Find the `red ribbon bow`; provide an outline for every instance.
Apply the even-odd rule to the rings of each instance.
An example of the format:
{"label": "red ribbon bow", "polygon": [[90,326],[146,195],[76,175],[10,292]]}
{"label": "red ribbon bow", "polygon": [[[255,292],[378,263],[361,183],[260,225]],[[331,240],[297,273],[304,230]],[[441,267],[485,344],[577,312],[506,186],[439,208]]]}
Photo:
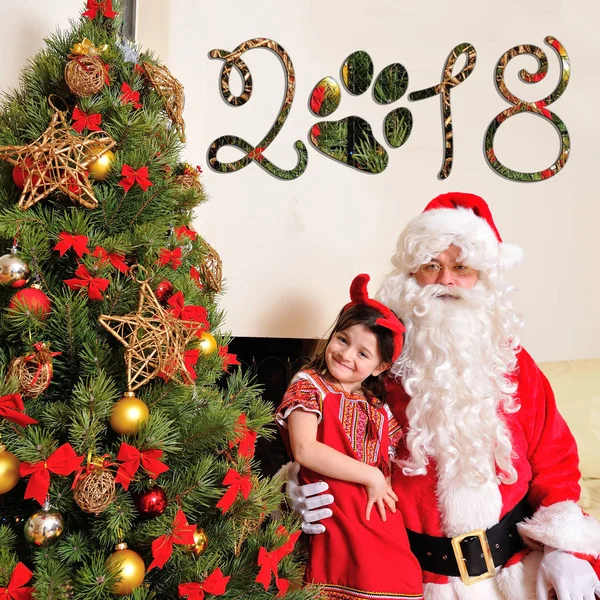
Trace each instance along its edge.
{"label": "red ribbon bow", "polygon": [[195,368],[199,358],[199,349],[192,349],[190,350],[186,350],[184,354],[184,362],[187,373],[187,375],[190,384],[196,380],[197,376]]}
{"label": "red ribbon bow", "polygon": [[174,544],[190,545],[195,543],[194,537],[194,533],[196,529],[196,525],[188,525],[187,518],[181,509],[179,509],[173,522],[171,533],[159,537],[152,542],[152,554],[154,559],[148,568],[148,572],[155,567],[162,569],[165,563],[168,561],[172,554]]}
{"label": "red ribbon bow", "polygon": [[[197,376],[195,369],[195,366],[199,359],[199,349],[191,349],[184,352],[184,360],[185,372],[183,372],[184,383],[191,384],[196,380]],[[180,366],[177,359],[173,359],[169,364],[165,365],[164,369],[157,375],[163,379],[163,380],[168,381],[179,372],[181,371]]]}
{"label": "red ribbon bow", "polygon": [[278,551],[280,560],[291,553],[295,546],[296,541],[297,541],[301,534],[301,529],[291,534],[287,530],[282,524],[277,528],[276,533],[287,538],[283,545],[276,550]]}
{"label": "red ribbon bow", "polygon": [[112,4],[112,0],[87,0],[87,9],[82,16],[86,16],[91,19],[95,19],[99,10],[102,13],[104,17],[112,19],[119,14],[113,10]]}
{"label": "red ribbon bow", "polygon": [[168,310],[174,317],[187,322],[185,327],[193,328],[197,328],[198,334],[208,329],[209,325],[207,321],[208,314],[205,307],[196,305],[191,305],[185,306],[185,300],[183,295],[180,291],[169,298],[168,303],[170,307]]}
{"label": "red ribbon bow", "polygon": [[188,227],[184,225],[180,227],[174,229],[175,235],[177,240],[179,240],[183,237],[186,237],[191,240],[195,240],[198,234],[193,230],[188,228]]}
{"label": "red ribbon bow", "polygon": [[115,480],[116,483],[121,483],[124,489],[127,490],[140,465],[145,469],[151,479],[155,479],[162,473],[170,469],[168,466],[159,460],[163,454],[163,450],[153,449],[140,451],[136,448],[124,442],[120,445],[120,448],[116,459],[123,462],[118,468]]}
{"label": "red ribbon bow", "polygon": [[144,192],[153,184],[148,178],[148,167],[144,166],[137,170],[133,169],[130,165],[123,164],[121,175],[125,177],[118,183],[124,188],[125,192],[128,192],[132,186],[136,183],[141,187]]}
{"label": "red ribbon bow", "polygon": [[103,298],[102,291],[103,293],[111,282],[105,278],[93,277],[88,271],[85,265],[81,264],[75,272],[75,276],[79,277],[63,281],[70,289],[77,290],[83,288],[87,288],[88,297],[93,300],[102,300]]}
{"label": "red ribbon bow", "polygon": [[231,576],[224,576],[218,566],[203,582],[185,583],[179,584],[178,589],[178,594],[180,598],[187,597],[187,600],[203,600],[206,592],[217,596],[225,594],[227,584]]}
{"label": "red ribbon bow", "polygon": [[88,237],[84,235],[75,235],[64,231],[59,234],[59,242],[55,245],[54,250],[58,250],[61,257],[72,247],[80,259],[85,254],[91,253],[87,247]]}
{"label": "red ribbon bow", "polygon": [[75,106],[72,117],[74,122],[72,126],[74,130],[80,133],[86,128],[90,131],[101,131],[100,124],[102,119],[100,113],[87,114]]}
{"label": "red ribbon bow", "polygon": [[253,458],[255,449],[254,447],[258,433],[249,429],[246,424],[247,422],[245,414],[241,414],[238,419],[234,427],[235,438],[229,442],[230,449],[239,444],[238,451],[238,455],[248,458]]}
{"label": "red ribbon bow", "polygon": [[69,443],[65,443],[46,459],[35,463],[22,462],[19,467],[20,476],[24,477],[31,474],[25,492],[24,499],[33,498],[42,506],[47,496],[50,483],[50,473],[65,476],[69,475],[79,467],[84,456],[77,456],[75,452]]}
{"label": "red ribbon bow", "polygon": [[170,264],[174,271],[182,264],[181,258],[182,254],[181,247],[178,247],[172,250],[165,248],[160,249],[160,253],[157,263],[163,266]]}
{"label": "red ribbon bow", "polygon": [[31,600],[33,587],[22,587],[32,578],[33,574],[23,563],[19,562],[15,567],[12,573],[7,588],[0,588],[0,600]]}
{"label": "red ribbon bow", "polygon": [[111,66],[107,64],[102,61],[103,69],[103,75],[104,83],[107,85],[111,84],[110,83],[110,78],[108,72],[111,67]]}
{"label": "red ribbon bow", "polygon": [[25,408],[20,394],[11,394],[0,397],[0,418],[4,418],[20,425],[25,426],[38,423],[38,421],[29,416],[24,413]]}
{"label": "red ribbon bow", "polygon": [[223,513],[227,512],[237,498],[238,492],[241,492],[244,499],[248,499],[252,486],[249,473],[242,476],[240,473],[230,468],[222,482],[223,485],[230,486],[216,506],[216,507],[221,509]]}
{"label": "red ribbon bow", "polygon": [[121,99],[122,106],[129,103],[133,104],[134,108],[138,109],[142,107],[142,105],[139,101],[140,95],[138,91],[134,91],[126,82],[123,82],[121,89],[122,92]]}
{"label": "red ribbon bow", "polygon": [[286,536],[287,538],[283,545],[269,553],[262,545],[259,550],[258,560],[258,564],[261,568],[255,580],[257,582],[262,584],[267,592],[271,581],[271,574],[274,575],[276,586],[279,591],[276,597],[279,598],[285,595],[289,587],[289,581],[283,578],[278,578],[278,563],[286,556],[292,552],[296,542],[301,533],[299,530],[290,536],[284,526],[279,526],[276,531],[277,534]]}
{"label": "red ribbon bow", "polygon": [[222,369],[227,372],[230,365],[238,365],[240,364],[237,359],[237,355],[228,353],[228,345],[226,345],[218,348],[218,355],[222,357],[223,361],[222,362]]}
{"label": "red ribbon bow", "polygon": [[204,287],[200,280],[200,274],[198,270],[193,266],[191,266],[190,269],[190,277],[196,284],[200,289],[203,289]]}
{"label": "red ribbon bow", "polygon": [[110,253],[100,246],[96,246],[92,255],[93,256],[98,258],[98,264],[102,266],[108,262],[122,273],[127,274],[129,270],[128,265],[124,263],[125,256],[124,254]]}

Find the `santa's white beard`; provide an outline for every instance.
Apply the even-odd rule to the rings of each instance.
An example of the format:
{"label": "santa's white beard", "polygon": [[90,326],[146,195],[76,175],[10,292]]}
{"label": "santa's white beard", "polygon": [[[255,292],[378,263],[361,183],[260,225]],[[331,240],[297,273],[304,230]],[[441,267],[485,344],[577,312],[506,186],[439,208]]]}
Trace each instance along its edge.
{"label": "santa's white beard", "polygon": [[516,389],[506,376],[515,368],[514,338],[507,331],[516,321],[508,301],[501,307],[504,296],[479,280],[473,289],[450,288],[440,285],[419,286],[413,277],[406,277],[394,307],[407,327],[405,345],[401,356],[393,366],[392,373],[401,377],[405,389],[411,398],[407,408],[408,430],[406,442],[411,455],[402,465],[407,475],[424,474],[430,457],[436,461],[439,478],[470,485],[479,485],[485,482],[515,482],[516,473],[511,460],[512,446],[508,431],[501,417],[501,412],[518,410],[518,406],[512,396]]}

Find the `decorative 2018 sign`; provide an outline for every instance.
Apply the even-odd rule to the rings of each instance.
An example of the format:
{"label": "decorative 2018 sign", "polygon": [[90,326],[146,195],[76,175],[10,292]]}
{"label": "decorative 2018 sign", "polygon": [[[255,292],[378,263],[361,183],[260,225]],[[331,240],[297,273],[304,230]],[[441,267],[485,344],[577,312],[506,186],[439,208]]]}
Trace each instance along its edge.
{"label": "decorative 2018 sign", "polygon": [[[531,45],[515,46],[502,55],[495,68],[495,78],[498,91],[511,105],[495,117],[485,132],[485,160],[501,176],[514,181],[540,181],[556,175],[568,161],[571,139],[563,121],[547,108],[563,94],[569,82],[570,64],[567,52],[558,40],[549,35],[544,41],[556,52],[560,66],[560,82],[549,96],[533,102],[524,101],[509,91],[504,80],[504,69],[512,59],[521,55],[533,55],[539,64],[534,74],[524,69],[518,73],[524,83],[536,83],[547,77],[548,58],[539,47]],[[307,148],[301,140],[294,142],[298,157],[296,166],[290,170],[281,169],[265,157],[264,153],[283,127],[292,106],[295,90],[295,72],[290,57],[278,43],[266,38],[254,38],[244,42],[230,52],[214,48],[209,57],[224,60],[221,72],[221,92],[226,103],[240,107],[250,99],[252,92],[252,75],[241,57],[246,51],[256,48],[267,48],[276,54],[283,64],[287,76],[284,102],[273,126],[255,147],[238,136],[226,135],[219,137],[211,144],[208,155],[210,167],[219,172],[237,171],[254,162],[276,177],[287,180],[295,179],[305,172],[308,162]],[[494,151],[494,137],[501,125],[509,118],[524,112],[537,115],[552,124],[560,136],[560,152],[554,163],[542,171],[522,172],[511,170],[499,161]],[[314,147],[331,158],[361,171],[380,174],[388,165],[388,153],[376,139],[369,123],[357,116],[350,116],[336,121],[318,121],[311,129],[309,137]],[[408,94],[409,101],[418,101],[440,95],[444,134],[443,161],[438,177],[445,180],[451,173],[453,161],[453,136],[451,106],[451,91],[470,76],[476,66],[476,50],[470,43],[456,45],[446,60],[441,83]],[[363,95],[373,83],[374,68],[370,57],[365,51],[356,51],[348,57],[342,67],[342,83],[349,94]],[[393,63],[381,70],[374,83],[373,98],[378,104],[389,104],[403,97],[408,87],[408,73],[401,63]],[[333,77],[324,77],[313,89],[310,99],[310,110],[318,117],[328,117],[339,107],[341,88]],[[395,149],[407,142],[412,130],[412,115],[407,108],[401,107],[390,111],[384,120],[384,133],[387,143]],[[217,157],[218,150],[226,146],[232,146],[244,152],[244,156],[232,162],[220,162]],[[238,97],[231,93],[229,81],[233,67],[244,80],[244,90]],[[460,72],[453,76],[452,72],[456,61],[464,54],[467,60]]]}

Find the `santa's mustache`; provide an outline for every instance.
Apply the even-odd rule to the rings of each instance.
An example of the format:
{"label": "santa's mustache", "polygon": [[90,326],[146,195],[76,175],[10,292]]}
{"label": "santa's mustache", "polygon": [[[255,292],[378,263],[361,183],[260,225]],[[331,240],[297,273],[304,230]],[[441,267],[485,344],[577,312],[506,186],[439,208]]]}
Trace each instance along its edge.
{"label": "santa's mustache", "polygon": [[407,286],[408,289],[405,298],[405,302],[415,305],[429,305],[432,303],[449,301],[463,301],[470,304],[481,305],[490,294],[479,281],[473,288],[448,287],[440,284],[431,284],[421,287],[415,282]]}

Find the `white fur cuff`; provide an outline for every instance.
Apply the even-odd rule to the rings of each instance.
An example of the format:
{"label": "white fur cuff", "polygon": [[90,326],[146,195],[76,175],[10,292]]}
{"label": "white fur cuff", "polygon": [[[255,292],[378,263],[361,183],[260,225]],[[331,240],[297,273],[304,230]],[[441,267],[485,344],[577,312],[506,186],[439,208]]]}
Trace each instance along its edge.
{"label": "white fur cuff", "polygon": [[[290,474],[291,470],[295,468],[296,462],[291,461],[279,467],[281,468],[276,472],[275,477],[280,478],[282,483],[286,483],[291,479]],[[297,474],[296,477],[297,479]]]}
{"label": "white fur cuff", "polygon": [[565,551],[589,554],[597,558],[600,553],[600,523],[591,516],[585,516],[579,507],[573,501],[562,501],[547,507],[540,507],[531,518],[525,519],[523,523],[518,524],[518,529],[525,542],[531,547],[539,548],[540,544]]}

